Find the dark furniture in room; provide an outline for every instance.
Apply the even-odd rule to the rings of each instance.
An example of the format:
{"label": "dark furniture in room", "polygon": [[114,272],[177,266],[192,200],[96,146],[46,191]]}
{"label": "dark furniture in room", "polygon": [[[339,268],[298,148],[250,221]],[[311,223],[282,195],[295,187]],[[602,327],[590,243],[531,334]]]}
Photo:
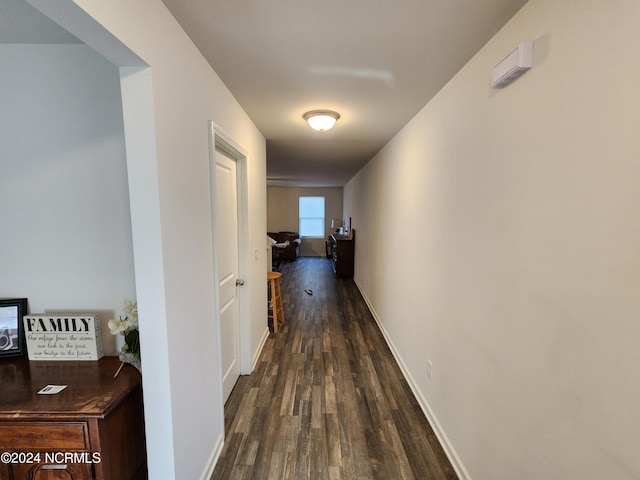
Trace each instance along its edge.
{"label": "dark furniture in room", "polygon": [[277,256],[278,261],[283,260],[296,260],[299,255],[301,240],[298,232],[281,231],[279,232],[267,232],[268,236],[277,241],[272,250],[274,258]]}
{"label": "dark furniture in room", "polygon": [[334,273],[337,277],[342,276],[353,276],[354,272],[354,248],[355,240],[343,235],[335,233],[329,236],[329,254]]}
{"label": "dark furniture in room", "polygon": [[[0,451],[12,452],[17,462],[0,462],[0,479],[136,480],[147,479],[141,379],[139,372],[127,363],[114,379],[120,363],[118,357],[104,357],[97,361],[29,361],[25,358],[0,359]],[[65,389],[55,395],[45,395],[36,393],[47,385],[68,385]]]}

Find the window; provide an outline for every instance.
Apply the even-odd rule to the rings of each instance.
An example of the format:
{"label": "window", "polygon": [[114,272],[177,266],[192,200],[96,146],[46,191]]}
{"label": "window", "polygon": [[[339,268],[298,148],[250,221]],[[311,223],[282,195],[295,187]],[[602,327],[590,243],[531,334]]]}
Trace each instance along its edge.
{"label": "window", "polygon": [[325,197],[300,196],[299,199],[299,231],[301,237],[311,237],[324,238],[325,216]]}

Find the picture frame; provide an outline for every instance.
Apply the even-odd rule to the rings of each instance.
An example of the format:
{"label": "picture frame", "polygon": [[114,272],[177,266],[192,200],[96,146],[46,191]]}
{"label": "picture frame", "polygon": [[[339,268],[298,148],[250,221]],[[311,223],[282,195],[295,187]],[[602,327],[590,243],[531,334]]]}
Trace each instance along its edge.
{"label": "picture frame", "polygon": [[19,298],[17,299],[0,299],[0,358],[4,357],[23,356],[26,352],[23,317],[28,314],[28,302],[27,298]]}

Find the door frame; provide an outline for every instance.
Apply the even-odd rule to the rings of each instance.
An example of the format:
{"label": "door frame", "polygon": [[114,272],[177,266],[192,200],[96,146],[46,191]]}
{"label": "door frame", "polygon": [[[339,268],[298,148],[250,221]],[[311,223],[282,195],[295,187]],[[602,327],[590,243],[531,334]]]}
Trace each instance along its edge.
{"label": "door frame", "polygon": [[[217,355],[220,369],[220,382],[222,382],[221,334],[220,327],[220,299],[218,283],[219,270],[218,265],[218,249],[215,236],[215,228],[216,224],[215,211],[216,202],[215,197],[215,154],[217,148],[236,161],[237,202],[238,216],[238,278],[245,280],[245,285],[237,290],[239,326],[239,347],[240,375],[251,373],[249,317],[250,284],[248,280],[250,273],[250,246],[248,218],[247,153],[234,139],[212,121],[209,121],[210,155],[210,184],[212,211],[212,222],[215,317],[218,349]],[[219,392],[222,396],[222,388]]]}

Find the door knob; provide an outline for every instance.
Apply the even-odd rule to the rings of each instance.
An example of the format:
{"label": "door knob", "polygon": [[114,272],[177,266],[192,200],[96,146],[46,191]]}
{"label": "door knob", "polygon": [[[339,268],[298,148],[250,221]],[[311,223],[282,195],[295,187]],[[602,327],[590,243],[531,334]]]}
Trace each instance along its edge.
{"label": "door knob", "polygon": [[236,279],[236,283],[235,281],[236,286],[243,286],[244,284],[244,280],[240,279]]}

